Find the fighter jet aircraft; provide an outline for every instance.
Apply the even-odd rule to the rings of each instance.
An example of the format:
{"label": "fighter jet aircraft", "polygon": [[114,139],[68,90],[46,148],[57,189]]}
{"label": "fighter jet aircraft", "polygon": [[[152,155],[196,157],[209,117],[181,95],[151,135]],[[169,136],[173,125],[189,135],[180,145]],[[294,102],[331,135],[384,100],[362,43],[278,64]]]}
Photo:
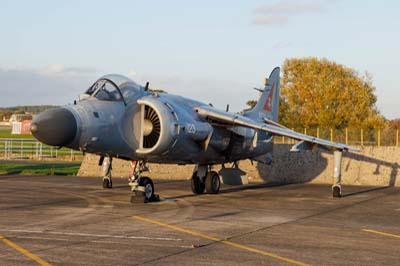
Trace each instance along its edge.
{"label": "fighter jet aircraft", "polygon": [[335,153],[335,170],[334,175],[336,182],[333,187],[333,196],[340,196],[340,168],[342,151],[356,151],[356,149],[346,145],[329,141],[292,131],[278,123],[278,115],[280,84],[280,70],[277,66],[271,73],[255,107],[239,114],[217,109],[210,105],[176,95],[148,91],[148,84],[141,86],[121,75],[107,75],[100,78],[73,104],[45,111],[37,116],[31,124],[31,132],[40,141],[49,145],[69,148],[99,155],[100,159],[99,165],[104,166],[103,188],[112,188],[111,171],[112,157],[133,161],[133,168],[130,184],[134,196],[142,196],[146,202],[155,199],[154,184],[150,178],[142,175],[147,162],[167,164],[195,164],[191,182],[192,191],[197,194],[208,193],[214,194],[220,191],[220,174],[213,170],[213,166],[233,162],[234,168],[224,169],[226,173],[234,173],[239,160],[248,159],[267,164],[272,163],[273,137],[277,135],[291,138],[299,141],[291,150],[309,149],[318,146],[333,149]]}

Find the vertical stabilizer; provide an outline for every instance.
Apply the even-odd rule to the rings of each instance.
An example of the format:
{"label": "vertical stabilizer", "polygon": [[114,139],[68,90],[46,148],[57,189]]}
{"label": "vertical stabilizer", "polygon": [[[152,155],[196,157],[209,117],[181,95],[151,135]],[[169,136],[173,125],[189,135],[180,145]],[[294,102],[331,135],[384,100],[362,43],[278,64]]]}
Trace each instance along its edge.
{"label": "vertical stabilizer", "polygon": [[260,121],[264,121],[264,118],[267,118],[276,122],[278,121],[279,104],[280,84],[280,68],[276,67],[271,73],[267,81],[267,83],[255,107],[249,111],[245,113],[245,117],[246,116],[255,120]]}

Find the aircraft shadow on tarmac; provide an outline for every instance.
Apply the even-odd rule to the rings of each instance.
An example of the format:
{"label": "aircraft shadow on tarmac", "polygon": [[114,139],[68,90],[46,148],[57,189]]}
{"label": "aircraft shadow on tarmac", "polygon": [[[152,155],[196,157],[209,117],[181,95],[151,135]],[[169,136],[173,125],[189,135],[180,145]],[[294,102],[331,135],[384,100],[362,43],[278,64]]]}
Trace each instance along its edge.
{"label": "aircraft shadow on tarmac", "polygon": [[[237,186],[231,187],[226,187],[219,192],[222,193],[233,193],[247,190],[260,189],[275,186],[279,186],[291,184],[308,183],[323,174],[330,178],[332,177],[333,169],[326,169],[333,167],[327,162],[332,158],[332,153],[324,150],[308,151],[293,153],[287,152],[291,145],[286,145],[289,147],[283,147],[274,151],[274,161],[273,165],[257,164],[256,167],[259,175],[265,183],[245,185],[240,177],[233,180],[229,180],[229,184]],[[343,193],[342,196],[347,197],[363,193],[375,191],[392,187],[396,184],[399,166],[399,164],[382,160],[367,156],[362,154],[350,153],[344,153],[343,157],[342,172],[344,187],[346,186],[346,180],[351,178],[360,189],[357,192]],[[363,181],[379,177],[387,183],[379,186],[367,185],[362,185]],[[192,194],[174,197],[164,199],[175,199],[199,196]],[[327,159],[327,154],[330,159]]]}
{"label": "aircraft shadow on tarmac", "polygon": [[[288,152],[290,145],[281,145],[286,147],[280,147],[274,154],[274,163],[271,165],[258,164],[257,169],[259,176],[268,184],[283,184],[306,183],[311,181],[322,175],[324,175],[330,178],[333,174],[333,169],[326,169],[334,166],[328,165],[328,159],[322,154],[328,153],[330,158],[329,160],[333,160],[332,153],[324,150],[310,151],[304,151],[297,153],[292,153]],[[369,185],[367,181],[378,178],[387,183],[373,189],[367,189],[365,192],[394,186],[396,184],[399,166],[398,162],[389,162],[364,155],[361,153],[343,153],[342,176],[342,182],[346,184],[346,179],[350,179],[356,185],[365,183]],[[357,193],[351,193],[346,196],[352,195]]]}
{"label": "aircraft shadow on tarmac", "polygon": [[[268,187],[281,186],[288,185],[286,184],[272,184],[262,183],[260,184],[243,185],[239,185],[232,187],[224,188],[220,190],[219,194],[223,194],[232,193],[249,190],[254,190],[268,188]],[[190,193],[192,194],[188,194],[170,197],[162,197],[161,201],[162,200],[171,200],[188,198],[202,196],[200,195]]]}

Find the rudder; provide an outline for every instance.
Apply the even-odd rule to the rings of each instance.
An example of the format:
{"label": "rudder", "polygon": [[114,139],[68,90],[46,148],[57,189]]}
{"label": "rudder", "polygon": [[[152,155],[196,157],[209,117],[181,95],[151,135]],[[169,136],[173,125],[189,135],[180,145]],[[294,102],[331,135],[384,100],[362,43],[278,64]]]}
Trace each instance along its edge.
{"label": "rudder", "polygon": [[271,73],[269,77],[262,93],[254,108],[244,114],[246,116],[255,120],[262,121],[267,118],[276,122],[278,121],[279,105],[280,83],[280,68],[276,67]]}

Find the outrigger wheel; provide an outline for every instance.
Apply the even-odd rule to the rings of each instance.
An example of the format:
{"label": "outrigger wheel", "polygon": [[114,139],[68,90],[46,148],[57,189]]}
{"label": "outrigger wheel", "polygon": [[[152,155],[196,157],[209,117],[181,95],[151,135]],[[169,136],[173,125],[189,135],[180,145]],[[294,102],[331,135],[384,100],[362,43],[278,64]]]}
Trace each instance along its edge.
{"label": "outrigger wheel", "polygon": [[192,176],[191,183],[191,188],[193,193],[198,194],[203,194],[205,189],[205,184],[197,175],[197,171],[195,171]]}
{"label": "outrigger wheel", "polygon": [[332,187],[333,197],[339,198],[342,197],[341,191],[341,187],[337,185],[336,185]]}
{"label": "outrigger wheel", "polygon": [[102,183],[103,188],[112,188],[112,181],[108,178],[103,178],[103,185]]}

